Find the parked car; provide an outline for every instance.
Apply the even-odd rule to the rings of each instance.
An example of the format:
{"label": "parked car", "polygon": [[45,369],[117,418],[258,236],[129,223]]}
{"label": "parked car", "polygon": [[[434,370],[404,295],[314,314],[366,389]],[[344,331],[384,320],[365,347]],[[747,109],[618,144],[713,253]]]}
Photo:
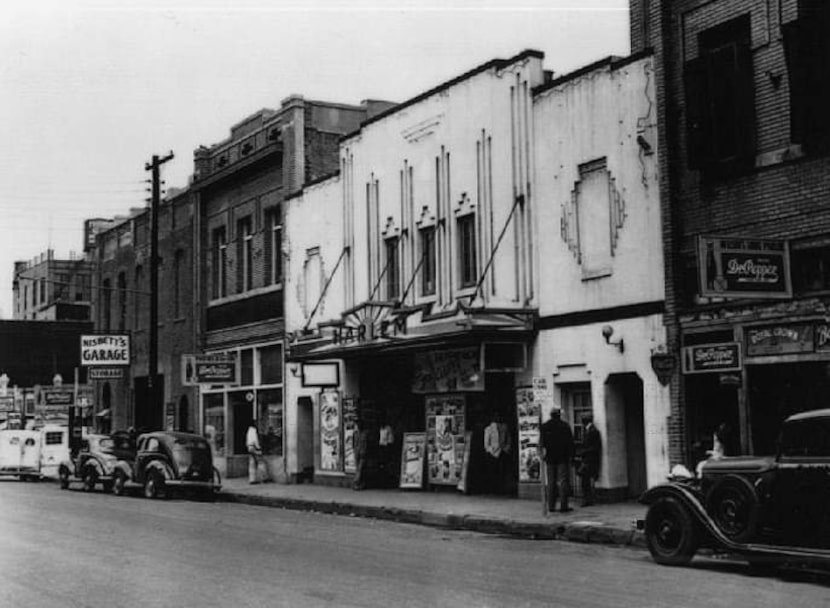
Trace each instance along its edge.
{"label": "parked car", "polygon": [[131,462],[135,456],[135,442],[125,433],[115,433],[110,435],[100,434],[88,434],[82,437],[80,448],[75,455],[70,454],[69,458],[61,462],[58,468],[58,475],[61,489],[67,489],[72,481],[81,480],[84,490],[93,491],[99,482],[105,491],[111,491],[114,483],[113,474],[118,463]]}
{"label": "parked car", "polygon": [[132,487],[141,487],[145,496],[149,498],[165,498],[175,489],[196,492],[208,497],[221,489],[221,479],[218,470],[213,466],[212,453],[207,440],[202,436],[190,433],[159,431],[139,435],[135,460],[118,462],[113,473],[113,492],[119,496]]}
{"label": "parked car", "polygon": [[41,466],[41,435],[38,431],[18,429],[0,430],[0,475],[16,476],[21,480],[38,480],[42,477]]}
{"label": "parked car", "polygon": [[649,506],[644,524],[647,545],[655,562],[668,565],[684,565],[690,561],[699,547],[708,547],[717,551],[742,555],[753,565],[762,567],[789,562],[830,564],[830,408],[793,415],[786,419],[779,435],[777,453],[773,456],[751,456],[728,457],[707,461],[702,467],[700,476],[676,477],[645,492],[640,501]]}

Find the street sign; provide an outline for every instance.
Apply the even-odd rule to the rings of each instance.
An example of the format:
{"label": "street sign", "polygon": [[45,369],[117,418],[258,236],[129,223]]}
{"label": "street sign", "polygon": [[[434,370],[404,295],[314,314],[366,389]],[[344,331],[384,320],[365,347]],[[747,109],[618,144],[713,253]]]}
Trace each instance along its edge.
{"label": "street sign", "polygon": [[130,334],[97,334],[93,335],[80,335],[81,366],[103,366],[107,367],[118,366],[130,366]]}

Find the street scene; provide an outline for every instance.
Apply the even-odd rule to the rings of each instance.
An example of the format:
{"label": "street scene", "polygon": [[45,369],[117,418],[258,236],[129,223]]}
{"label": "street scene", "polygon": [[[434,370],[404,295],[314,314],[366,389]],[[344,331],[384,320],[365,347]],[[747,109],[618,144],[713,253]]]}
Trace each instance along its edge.
{"label": "street scene", "polygon": [[822,606],[828,593],[828,580],[806,572],[785,573],[775,577],[758,577],[739,561],[705,558],[683,571],[655,567],[643,550],[579,543],[539,541],[308,512],[231,504],[172,500],[161,503],[132,498],[91,495],[80,490],[62,493],[52,484],[14,484],[0,481],[0,532],[4,541],[0,562],[0,604],[50,607],[287,606],[445,606],[449,607],[546,606],[578,607],[747,606]]}
{"label": "street scene", "polygon": [[[593,606],[812,605],[827,592],[830,569],[830,42],[830,3],[823,0],[530,0],[518,7],[496,0],[349,4],[341,0],[223,5],[213,0],[45,2],[41,9],[15,0],[0,8],[0,127],[8,170],[0,171],[0,583],[0,605],[282,605]],[[49,584],[28,584],[34,570]]]}

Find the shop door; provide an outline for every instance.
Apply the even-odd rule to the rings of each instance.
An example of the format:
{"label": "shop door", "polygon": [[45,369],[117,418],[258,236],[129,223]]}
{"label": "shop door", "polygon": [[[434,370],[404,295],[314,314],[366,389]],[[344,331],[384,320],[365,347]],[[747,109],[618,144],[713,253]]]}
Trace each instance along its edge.
{"label": "shop door", "polygon": [[248,395],[253,393],[249,391],[237,391],[229,394],[229,407],[231,410],[231,422],[233,430],[233,444],[232,446],[233,454],[240,455],[247,454],[246,438],[247,430],[253,421],[253,400],[249,400]]}
{"label": "shop door", "polygon": [[612,477],[626,480],[627,497],[638,497],[647,487],[644,411],[642,380],[635,374],[614,374],[608,377],[606,385],[606,426],[607,436],[602,439],[607,442],[604,453],[608,455],[608,462],[602,462],[601,467],[608,467]]}
{"label": "shop door", "polygon": [[297,403],[297,460],[298,472],[304,475],[313,474],[314,468],[314,429],[313,400],[309,397],[303,396],[298,398]]}

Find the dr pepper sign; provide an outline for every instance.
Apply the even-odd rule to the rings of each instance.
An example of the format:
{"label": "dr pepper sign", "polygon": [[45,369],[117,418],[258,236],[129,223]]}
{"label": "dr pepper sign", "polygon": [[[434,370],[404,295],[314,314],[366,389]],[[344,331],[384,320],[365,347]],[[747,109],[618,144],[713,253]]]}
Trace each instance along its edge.
{"label": "dr pepper sign", "polygon": [[97,334],[95,335],[81,335],[81,366],[130,366],[130,336],[126,334]]}

